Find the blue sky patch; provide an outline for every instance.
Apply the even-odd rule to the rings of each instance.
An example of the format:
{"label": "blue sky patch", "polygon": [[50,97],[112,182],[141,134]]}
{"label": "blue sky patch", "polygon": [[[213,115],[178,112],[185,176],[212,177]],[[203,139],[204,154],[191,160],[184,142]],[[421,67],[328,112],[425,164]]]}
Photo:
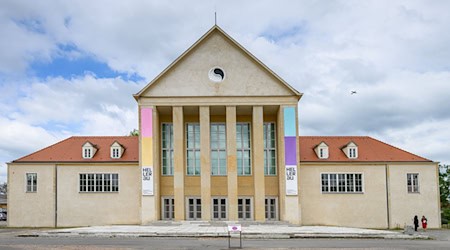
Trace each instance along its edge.
{"label": "blue sky patch", "polygon": [[44,61],[36,61],[30,64],[29,72],[32,76],[44,79],[48,77],[57,77],[70,78],[87,74],[92,74],[99,78],[113,78],[120,77],[125,80],[140,81],[145,79],[135,73],[131,74],[119,72],[112,69],[105,63],[99,61],[92,57],[85,54],[72,45],[59,45],[60,55],[56,57],[50,62]]}
{"label": "blue sky patch", "polygon": [[18,25],[18,26],[23,28],[27,30],[28,31],[35,33],[44,34],[46,33],[44,27],[44,26],[40,20],[36,19],[31,19],[32,18],[28,19],[14,20],[12,21]]}
{"label": "blue sky patch", "polygon": [[267,38],[275,42],[279,42],[288,38],[295,37],[303,37],[307,35],[307,29],[306,24],[302,23],[304,24],[300,24],[288,27],[273,27],[268,29],[261,34],[262,36]]}

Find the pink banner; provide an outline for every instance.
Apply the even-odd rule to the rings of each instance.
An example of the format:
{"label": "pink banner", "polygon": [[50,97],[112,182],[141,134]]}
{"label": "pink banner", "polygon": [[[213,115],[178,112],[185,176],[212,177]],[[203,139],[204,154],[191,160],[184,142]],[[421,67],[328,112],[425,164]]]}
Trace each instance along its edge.
{"label": "pink banner", "polygon": [[141,108],[141,133],[142,137],[152,137],[152,108]]}

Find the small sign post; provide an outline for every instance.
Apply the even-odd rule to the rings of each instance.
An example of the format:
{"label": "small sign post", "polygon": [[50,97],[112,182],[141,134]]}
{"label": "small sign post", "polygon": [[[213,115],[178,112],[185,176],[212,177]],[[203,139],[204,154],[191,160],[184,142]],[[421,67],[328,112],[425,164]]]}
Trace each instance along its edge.
{"label": "small sign post", "polygon": [[239,232],[240,243],[240,247],[238,248],[242,248],[242,228],[240,224],[235,224],[233,225],[228,225],[228,248],[232,247],[231,246],[231,242],[230,244],[231,238],[231,233],[234,233]]}

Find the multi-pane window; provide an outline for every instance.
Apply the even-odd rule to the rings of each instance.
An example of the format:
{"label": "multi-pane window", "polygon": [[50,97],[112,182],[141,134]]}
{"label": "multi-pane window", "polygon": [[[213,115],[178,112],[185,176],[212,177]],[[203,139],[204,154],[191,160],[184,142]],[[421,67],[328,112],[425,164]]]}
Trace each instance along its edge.
{"label": "multi-pane window", "polygon": [[161,136],[162,140],[162,146],[161,144],[162,152],[162,175],[173,175],[174,168],[173,161],[173,124],[171,123],[163,123],[162,126]]}
{"label": "multi-pane window", "polygon": [[277,220],[277,199],[275,198],[265,198],[265,216],[266,220]]}
{"label": "multi-pane window", "polygon": [[197,220],[201,219],[201,199],[199,198],[188,198],[187,201],[187,219],[190,220]]}
{"label": "multi-pane window", "polygon": [[252,219],[252,205],[251,198],[238,198],[238,218],[243,220],[247,220]]}
{"label": "multi-pane window", "polygon": [[349,158],[357,158],[357,149],[353,147],[351,148],[349,148]]}
{"label": "multi-pane window", "polygon": [[119,175],[116,173],[90,173],[88,174],[80,174],[79,185],[79,192],[119,192]]}
{"label": "multi-pane window", "polygon": [[112,148],[112,158],[119,158],[120,156],[120,149],[118,148]]}
{"label": "multi-pane window", "polygon": [[276,175],[276,149],[275,140],[276,142],[275,133],[275,124],[273,123],[264,123],[263,131],[264,135],[263,137],[264,141],[264,171],[265,175]]}
{"label": "multi-pane window", "polygon": [[162,198],[162,219],[165,220],[173,220],[174,218],[174,198],[170,197],[165,197],[167,198]]}
{"label": "multi-pane window", "polygon": [[214,220],[226,220],[227,218],[227,205],[226,198],[214,198],[212,199],[213,209],[213,216],[212,216]]}
{"label": "multi-pane window", "polygon": [[200,175],[200,127],[199,123],[189,123],[187,124],[186,133],[186,145],[187,165],[187,175]]}
{"label": "multi-pane window", "polygon": [[225,124],[211,124],[210,137],[211,143],[210,141],[211,155],[211,175],[227,175],[226,163],[227,165],[226,158],[226,128]]}
{"label": "multi-pane window", "polygon": [[37,173],[27,173],[26,176],[26,184],[27,182],[26,188],[26,192],[37,192]]}
{"label": "multi-pane window", "polygon": [[363,193],[363,187],[362,174],[358,173],[323,173],[321,176],[321,188],[323,193]]}
{"label": "multi-pane window", "polygon": [[408,193],[419,193],[419,180],[418,178],[419,174],[417,173],[408,173],[407,176],[407,185]]}
{"label": "multi-pane window", "polygon": [[250,123],[238,123],[236,126],[236,137],[237,143],[236,141],[237,155],[237,167],[238,175],[251,175],[251,156],[250,133]]}
{"label": "multi-pane window", "polygon": [[92,152],[93,151],[89,148],[84,148],[84,153],[83,158],[91,158]]}

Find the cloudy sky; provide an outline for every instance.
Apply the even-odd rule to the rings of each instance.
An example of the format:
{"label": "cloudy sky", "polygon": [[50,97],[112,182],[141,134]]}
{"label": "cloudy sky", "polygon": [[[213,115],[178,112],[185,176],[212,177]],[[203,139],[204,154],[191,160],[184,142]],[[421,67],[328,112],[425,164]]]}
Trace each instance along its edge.
{"label": "cloudy sky", "polygon": [[[241,1],[35,1],[4,0],[0,4],[0,183],[6,180],[6,163],[72,135],[126,135],[137,126],[137,106],[132,96],[214,25],[214,11],[218,11],[218,24],[231,36],[304,95],[299,104],[301,135],[368,135],[433,160],[450,165],[450,1],[395,1],[391,0],[355,1]],[[354,90],[358,93],[353,95],[349,93]]]}

